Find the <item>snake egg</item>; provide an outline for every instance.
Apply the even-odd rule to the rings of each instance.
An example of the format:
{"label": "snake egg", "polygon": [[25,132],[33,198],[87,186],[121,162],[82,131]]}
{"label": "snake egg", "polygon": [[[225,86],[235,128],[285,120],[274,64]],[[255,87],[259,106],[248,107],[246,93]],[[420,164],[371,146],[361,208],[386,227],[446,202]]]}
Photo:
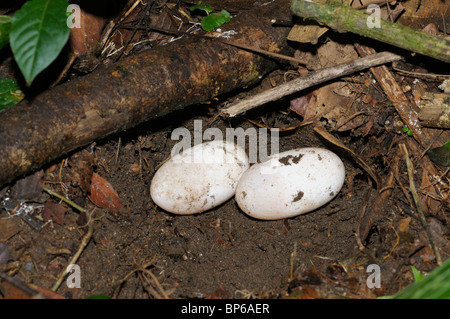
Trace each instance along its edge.
{"label": "snake egg", "polygon": [[258,219],[269,220],[274,220],[292,217],[312,211],[322,206],[332,200],[342,188],[345,178],[344,164],[336,154],[326,149],[312,147],[295,149],[270,156],[267,161],[253,165],[244,173],[238,183],[235,196],[238,206],[248,215]]}
{"label": "snake egg", "polygon": [[151,197],[154,203],[166,211],[176,214],[193,214],[202,212],[218,206],[234,196],[237,183],[243,172],[249,168],[248,158],[244,150],[233,142],[229,141],[214,141],[193,146],[172,157],[157,170],[151,182],[150,191]]}

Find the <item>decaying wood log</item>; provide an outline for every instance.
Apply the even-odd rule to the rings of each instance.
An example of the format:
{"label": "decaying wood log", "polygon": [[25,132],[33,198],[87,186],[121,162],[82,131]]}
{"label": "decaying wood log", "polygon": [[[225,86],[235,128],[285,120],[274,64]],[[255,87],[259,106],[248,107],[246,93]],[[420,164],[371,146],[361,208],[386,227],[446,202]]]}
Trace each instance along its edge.
{"label": "decaying wood log", "polygon": [[439,128],[450,128],[450,94],[442,93],[437,93],[427,92],[422,96],[421,107],[419,114],[419,118],[424,126]]}
{"label": "decaying wood log", "polygon": [[[200,102],[207,101],[216,96],[256,83],[262,76],[275,69],[278,64],[274,59],[213,40],[186,37],[173,42],[124,59],[116,64],[99,69],[88,75],[66,83],[44,92],[31,101],[25,101],[1,113],[0,132],[0,187],[20,177],[27,175],[67,153],[114,133],[125,130],[147,121]],[[282,18],[286,20],[291,18],[288,0],[278,0],[266,6],[250,11],[246,11],[232,19],[230,23],[222,27],[222,32],[233,30],[232,41],[275,52],[290,54],[291,52],[286,40],[289,28],[272,26],[270,22],[271,18]]]}
{"label": "decaying wood log", "polygon": [[432,35],[423,32],[417,31],[405,26],[380,19],[375,18],[379,25],[368,25],[375,22],[371,21],[372,17],[345,4],[339,3],[341,1],[335,1],[325,4],[307,0],[292,0],[292,11],[298,16],[309,19],[313,19],[334,29],[340,32],[346,32],[348,31],[386,43],[449,63],[450,61],[450,41],[445,38]]}

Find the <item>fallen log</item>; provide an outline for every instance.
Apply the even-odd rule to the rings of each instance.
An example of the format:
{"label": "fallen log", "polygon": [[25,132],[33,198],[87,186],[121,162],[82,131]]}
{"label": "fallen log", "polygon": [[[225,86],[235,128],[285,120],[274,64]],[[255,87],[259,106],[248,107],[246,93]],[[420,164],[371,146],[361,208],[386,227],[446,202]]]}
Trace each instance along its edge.
{"label": "fallen log", "polygon": [[[115,64],[98,69],[94,72],[43,92],[31,101],[24,101],[1,113],[0,132],[0,186],[4,186],[18,178],[25,176],[68,153],[114,133],[120,132],[142,123],[195,104],[209,100],[221,94],[227,93],[253,84],[260,80],[262,76],[275,69],[280,64],[272,58],[245,50],[211,39],[195,39],[191,37],[186,37],[167,44],[126,58]],[[285,40],[290,28],[272,26],[270,20],[275,17],[287,20],[291,18],[288,0],[278,0],[266,6],[250,11],[246,11],[232,19],[230,23],[221,27],[222,31],[233,30],[231,41],[275,52],[287,54],[293,53]]]}
{"label": "fallen log", "polygon": [[[365,13],[352,8],[348,5],[333,1],[327,4],[319,3],[307,0],[292,0],[292,12],[301,17],[308,19],[313,19],[334,29],[340,32],[351,32],[399,47],[417,53],[434,58],[438,60],[450,63],[450,40],[418,31],[402,25],[371,16]],[[375,22],[371,20],[375,18]]]}

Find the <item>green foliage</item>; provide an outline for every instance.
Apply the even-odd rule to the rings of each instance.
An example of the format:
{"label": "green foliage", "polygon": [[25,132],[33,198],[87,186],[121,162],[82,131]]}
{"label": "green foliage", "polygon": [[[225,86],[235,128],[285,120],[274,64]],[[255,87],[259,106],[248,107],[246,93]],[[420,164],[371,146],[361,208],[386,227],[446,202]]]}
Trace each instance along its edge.
{"label": "green foliage", "polygon": [[218,27],[219,27],[224,24],[229,22],[231,20],[231,16],[230,13],[225,10],[221,10],[223,11],[217,13],[213,13],[203,18],[201,22],[202,28],[206,31],[211,31]]}
{"label": "green foliage", "polygon": [[190,11],[200,10],[205,11],[208,16],[212,11],[213,13],[213,7],[207,4],[203,4],[201,1],[196,5],[194,5],[190,7]]}
{"label": "green foliage", "polygon": [[24,96],[16,80],[9,78],[2,78],[0,81],[0,112],[14,105],[23,99]]}
{"label": "green foliage", "polygon": [[417,280],[412,284],[396,294],[392,296],[388,297],[384,297],[384,299],[450,299],[450,257],[440,266],[434,269],[431,273],[419,280]]}
{"label": "green foliage", "polygon": [[434,148],[429,150],[427,154],[432,161],[440,165],[446,166],[450,166],[450,141],[447,141],[446,143],[439,147]]}
{"label": "green foliage", "polygon": [[414,278],[414,282],[417,282],[423,279],[424,277],[414,266],[410,266],[413,273]]}
{"label": "green foliage", "polygon": [[413,135],[411,130],[406,126],[403,127],[403,132],[407,134],[408,136],[412,136]]}
{"label": "green foliage", "polygon": [[87,299],[111,299],[111,297],[101,294],[97,294],[99,295],[92,295],[86,298]]}
{"label": "green foliage", "polygon": [[199,10],[204,11],[206,15],[201,21],[201,25],[204,31],[211,31],[220,26],[227,23],[231,20],[231,16],[229,12],[225,10],[216,13],[212,13],[214,8],[207,4],[204,4],[200,2],[196,5],[190,7],[191,11]]}
{"label": "green foliage", "polygon": [[66,13],[68,5],[68,0],[32,0],[25,3],[13,16],[10,34],[10,44],[15,59],[28,85],[30,85],[37,75],[54,61],[59,54],[69,38],[70,29],[67,25],[67,17]]}
{"label": "green foliage", "polygon": [[1,15],[0,18],[0,50],[6,45],[8,44],[12,18],[9,16],[5,15]]}

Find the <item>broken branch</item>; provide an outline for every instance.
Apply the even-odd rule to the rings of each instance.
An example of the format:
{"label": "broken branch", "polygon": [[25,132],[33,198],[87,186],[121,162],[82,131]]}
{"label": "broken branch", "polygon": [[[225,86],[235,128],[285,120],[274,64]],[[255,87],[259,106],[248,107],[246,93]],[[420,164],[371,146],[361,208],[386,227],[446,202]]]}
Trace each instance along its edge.
{"label": "broken branch", "polygon": [[[340,32],[351,32],[402,48],[413,52],[432,57],[438,60],[450,63],[450,41],[446,39],[421,32],[399,24],[389,22],[376,17],[372,17],[364,12],[354,9],[349,6],[334,2],[328,4],[316,3],[311,1],[297,0],[293,0],[291,6],[292,12],[298,16],[309,19],[313,19],[334,29]],[[376,22],[371,20],[373,18],[378,20]],[[373,25],[377,22],[379,25]]]}
{"label": "broken branch", "polygon": [[265,91],[249,98],[236,103],[222,111],[225,116],[234,117],[247,111],[269,102],[278,100],[284,97],[324,82],[360,71],[374,66],[400,60],[403,57],[389,52],[383,52],[374,56],[374,55],[355,60],[350,62],[344,63],[334,67],[312,72],[305,77],[299,78]]}
{"label": "broken branch", "polygon": [[[370,68],[370,70],[388,97],[392,102],[394,106],[401,118],[411,131],[415,139],[423,146],[429,144],[429,137],[423,131],[419,122],[417,112],[412,108],[411,104],[396,81],[392,73],[388,70],[387,66],[379,66]],[[377,53],[373,48],[371,48],[363,45],[355,44],[355,47],[361,56],[369,56]]]}
{"label": "broken branch", "polygon": [[78,250],[75,254],[71,259],[68,265],[61,273],[57,281],[53,286],[51,290],[54,292],[56,292],[65,278],[69,273],[71,270],[71,266],[75,264],[86,246],[89,242],[92,236],[94,229],[94,224],[95,220],[92,216],[93,213],[91,213],[88,231],[83,237],[82,241]]}

